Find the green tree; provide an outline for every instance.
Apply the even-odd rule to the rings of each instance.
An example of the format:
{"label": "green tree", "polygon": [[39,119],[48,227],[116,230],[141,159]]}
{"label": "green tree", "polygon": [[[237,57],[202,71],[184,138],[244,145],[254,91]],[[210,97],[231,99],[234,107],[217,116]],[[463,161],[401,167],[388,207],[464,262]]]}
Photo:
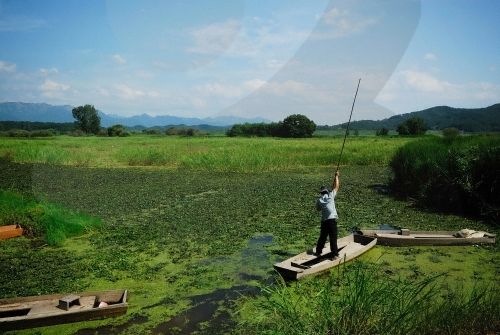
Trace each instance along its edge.
{"label": "green tree", "polygon": [[376,132],[376,136],[387,136],[389,132],[390,131],[386,128],[385,127],[378,129]]}
{"label": "green tree", "polygon": [[407,128],[410,135],[422,135],[426,132],[427,128],[427,126],[425,122],[422,118],[418,117],[412,117],[407,120],[406,123]]}
{"label": "green tree", "polygon": [[449,140],[452,140],[460,135],[460,131],[456,128],[452,127],[448,128],[446,128],[442,130],[442,133],[443,137]]}
{"label": "green tree", "polygon": [[271,136],[284,136],[283,126],[283,122],[275,123],[274,122],[269,124],[263,123],[254,123],[236,124],[226,131],[226,135],[230,137],[239,136],[254,136],[258,137]]}
{"label": "green tree", "polygon": [[97,134],[100,128],[100,118],[94,106],[86,104],[88,105],[76,107],[72,109],[72,115],[76,120],[76,124],[83,132]]}
{"label": "green tree", "polygon": [[406,125],[406,123],[401,123],[403,124],[398,125],[397,130],[398,134],[403,136],[405,135],[409,135],[409,133],[408,129]]}
{"label": "green tree", "polygon": [[178,135],[179,133],[179,129],[178,129],[174,127],[169,127],[169,128],[165,130],[165,134],[170,136],[174,135]]}
{"label": "green tree", "polygon": [[401,135],[422,135],[426,132],[427,128],[427,126],[422,118],[417,117],[413,117],[408,119],[397,127],[397,132]]}
{"label": "green tree", "polygon": [[196,135],[200,132],[196,129],[192,128],[186,128],[181,130],[181,135],[191,137]]}
{"label": "green tree", "polygon": [[117,124],[108,128],[107,131],[108,136],[112,137],[115,136],[123,137],[131,135],[127,132],[124,126],[119,124]]}
{"label": "green tree", "polygon": [[314,132],[316,128],[316,124],[311,120],[304,115],[298,114],[294,114],[289,116],[283,120],[283,128],[284,136],[287,137],[303,138],[304,137],[311,137]]}
{"label": "green tree", "polygon": [[226,131],[226,135],[230,137],[241,136],[243,135],[242,126],[241,124],[236,124],[231,127],[231,128]]}

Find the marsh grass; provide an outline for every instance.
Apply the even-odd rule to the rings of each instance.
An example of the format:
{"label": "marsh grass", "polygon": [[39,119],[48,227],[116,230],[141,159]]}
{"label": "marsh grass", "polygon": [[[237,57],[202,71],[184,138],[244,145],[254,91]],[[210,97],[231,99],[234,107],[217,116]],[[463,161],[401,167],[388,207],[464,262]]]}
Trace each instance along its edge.
{"label": "marsh grass", "polygon": [[174,152],[168,148],[148,148],[128,147],[126,148],[122,148],[116,153],[115,157],[117,161],[130,166],[174,166],[176,156]]}
{"label": "marsh grass", "polygon": [[88,229],[94,228],[102,225],[99,219],[83,214],[72,211],[55,204],[43,201],[39,202],[12,192],[0,190],[0,225],[7,225],[18,224],[25,230],[24,234],[33,237],[42,237],[50,246],[61,245],[66,238],[79,235],[83,233]]}
{"label": "marsh grass", "polygon": [[68,157],[69,153],[62,149],[55,150],[51,147],[47,145],[37,147],[29,145],[29,142],[27,142],[17,150],[14,155],[17,159],[21,161],[32,162],[42,162],[50,164],[62,164]]}
{"label": "marsh grass", "polygon": [[500,218],[500,178],[498,174],[500,167],[500,137],[496,135],[485,135],[481,136],[471,136],[452,139],[433,137],[418,140],[407,144],[398,149],[390,163],[393,173],[393,177],[390,183],[392,190],[399,195],[416,199],[419,204],[441,210],[462,214],[487,217],[493,222],[497,222]]}
{"label": "marsh grass", "polygon": [[[203,137],[155,136],[137,135],[124,138],[80,137],[59,136],[48,139],[27,139],[5,138],[0,143],[0,156],[18,163],[42,163],[75,166],[104,167],[153,166],[196,171],[240,172],[306,171],[312,168],[336,165],[343,138],[332,137],[300,139],[254,138]],[[349,137],[345,148],[342,164],[350,165],[387,164],[395,151],[413,138],[385,138],[364,136],[362,137]]]}
{"label": "marsh grass", "polygon": [[377,334],[483,334],[500,330],[500,308],[498,304],[500,293],[492,288],[477,286],[467,292],[461,288],[455,288],[443,292],[440,282],[444,279],[440,276],[432,276],[413,281],[389,278],[381,273],[375,264],[356,263],[348,268],[342,267],[334,270],[326,280],[319,281],[315,279],[309,281],[288,284],[280,280],[276,285],[264,288],[264,297],[254,303],[252,312],[255,316],[241,324],[246,331],[257,334]]}

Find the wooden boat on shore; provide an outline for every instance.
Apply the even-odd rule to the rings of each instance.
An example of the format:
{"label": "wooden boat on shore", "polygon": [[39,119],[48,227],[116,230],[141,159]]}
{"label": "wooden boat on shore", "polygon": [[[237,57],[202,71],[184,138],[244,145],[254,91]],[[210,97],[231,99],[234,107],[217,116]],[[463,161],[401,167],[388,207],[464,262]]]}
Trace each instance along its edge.
{"label": "wooden boat on shore", "polygon": [[7,225],[5,226],[0,226],[0,240],[6,239],[14,237],[21,236],[23,233],[23,229],[18,225]]}
{"label": "wooden boat on shore", "polygon": [[300,279],[309,275],[315,275],[353,259],[364,253],[373,247],[377,242],[376,238],[360,235],[352,234],[345,237],[338,239],[337,243],[339,251],[339,256],[332,259],[330,248],[330,244],[326,243],[322,254],[318,256],[314,255],[315,250],[304,252],[274,265],[274,268],[280,273],[283,278],[291,280]]}
{"label": "wooden boat on shore", "polygon": [[59,324],[83,321],[109,317],[114,317],[125,314],[128,308],[127,297],[127,290],[111,290],[109,291],[102,291],[79,293],[75,295],[65,295],[61,294],[3,299],[0,300],[0,332],[8,330],[22,329]]}
{"label": "wooden boat on shore", "polygon": [[496,235],[483,232],[464,230],[456,232],[448,231],[411,231],[407,229],[393,229],[391,230],[360,230],[356,233],[370,237],[377,238],[378,244],[390,246],[451,246],[460,245],[483,244],[494,244],[496,240]]}

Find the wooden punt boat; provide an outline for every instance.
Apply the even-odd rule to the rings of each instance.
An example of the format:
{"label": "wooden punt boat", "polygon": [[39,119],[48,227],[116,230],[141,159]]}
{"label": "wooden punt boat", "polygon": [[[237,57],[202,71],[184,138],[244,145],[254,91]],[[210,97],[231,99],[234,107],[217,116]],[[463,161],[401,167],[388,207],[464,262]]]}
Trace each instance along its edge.
{"label": "wooden punt boat", "polygon": [[23,229],[18,225],[7,225],[5,226],[0,226],[0,240],[6,239],[14,237],[21,236],[23,232]]}
{"label": "wooden punt boat", "polygon": [[482,244],[494,244],[496,239],[494,234],[479,232],[485,234],[477,234],[476,238],[473,233],[470,237],[460,237],[457,232],[447,231],[411,231],[407,229],[396,229],[392,230],[360,230],[356,233],[366,236],[377,238],[378,244],[390,246],[452,246],[459,245]]}
{"label": "wooden punt boat", "polygon": [[326,243],[322,254],[318,256],[313,254],[314,249],[310,251],[302,253],[274,265],[274,268],[280,273],[283,278],[290,280],[300,279],[309,275],[315,275],[353,259],[364,253],[373,247],[377,242],[376,238],[360,235],[352,234],[337,240],[339,251],[339,256],[333,259],[328,257],[331,257],[330,244]]}
{"label": "wooden punt boat", "polygon": [[0,332],[8,330],[21,329],[52,325],[90,320],[109,317],[113,317],[125,314],[128,308],[127,297],[127,290],[111,290],[109,291],[100,291],[80,293],[70,296],[61,294],[38,296],[24,297],[0,300]]}

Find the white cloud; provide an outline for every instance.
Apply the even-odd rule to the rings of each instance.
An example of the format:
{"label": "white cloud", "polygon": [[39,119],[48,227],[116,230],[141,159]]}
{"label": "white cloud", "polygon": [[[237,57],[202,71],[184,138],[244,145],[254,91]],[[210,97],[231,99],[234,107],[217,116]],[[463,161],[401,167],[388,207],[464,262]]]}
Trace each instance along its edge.
{"label": "white cloud", "polygon": [[279,96],[289,95],[303,95],[307,92],[311,92],[313,88],[312,85],[305,83],[293,80],[287,80],[282,82],[271,82],[267,84],[262,87],[262,92],[268,94]]}
{"label": "white cloud", "polygon": [[395,100],[396,96],[395,94],[389,91],[382,91],[377,95],[376,100],[382,103],[390,102]]}
{"label": "white cloud", "polygon": [[269,59],[271,60],[266,61],[266,66],[271,69],[279,69],[283,67],[284,65],[284,63],[274,59]]}
{"label": "white cloud", "polygon": [[[332,122],[331,116],[335,114],[330,113],[332,108],[334,109],[342,104],[343,98],[338,96],[338,92],[334,92],[326,86],[324,86],[320,83],[313,83],[295,79],[282,79],[275,78],[267,83],[260,83],[255,80],[255,84],[262,84],[255,92],[241,99],[221,112],[221,115],[229,114],[242,116],[255,115],[260,115],[271,120],[280,120],[290,114],[299,113],[306,115],[314,120],[318,122],[325,122],[325,111],[329,111],[327,115],[329,122]],[[352,102],[352,92],[349,92],[349,101],[346,105]]]}
{"label": "white cloud", "polygon": [[69,85],[58,83],[49,79],[46,79],[44,83],[40,86],[40,89],[43,91],[65,91],[69,89],[70,87]]}
{"label": "white cloud", "polygon": [[301,104],[327,105],[332,103],[335,101],[335,97],[328,91],[323,88],[318,87],[310,83],[294,80],[286,80],[282,81],[272,81],[261,85],[257,92],[259,94],[276,97],[276,98],[293,100]]}
{"label": "white cloud", "polygon": [[151,79],[155,77],[155,74],[149,71],[143,70],[138,70],[136,73],[136,74],[139,78],[146,79]]}
{"label": "white cloud", "polygon": [[233,19],[231,19],[224,22],[219,22],[208,25],[204,27],[198,28],[191,31],[191,35],[193,39],[194,45],[187,50],[190,52],[204,54],[221,54],[227,50],[234,40],[241,28],[241,23]]}
{"label": "white cloud", "polygon": [[108,90],[104,88],[98,88],[97,91],[98,94],[104,97],[109,97],[110,95],[110,94],[109,90]]}
{"label": "white cloud", "polygon": [[266,84],[266,81],[259,79],[253,79],[251,80],[245,81],[243,84],[244,87],[251,90],[255,90],[260,88],[261,87]]}
{"label": "white cloud", "polygon": [[500,85],[489,82],[477,82],[471,81],[458,83],[449,81],[439,78],[432,74],[414,70],[403,70],[395,73],[386,84],[382,91],[377,95],[376,101],[400,113],[405,112],[410,112],[422,108],[426,108],[438,105],[446,105],[464,107],[475,107],[491,105],[500,101]]}
{"label": "white cloud", "polygon": [[40,89],[43,91],[66,91],[71,86],[64,84],[58,83],[49,79],[46,79],[44,83],[41,86],[40,84]]}
{"label": "white cloud", "polygon": [[307,37],[309,35],[309,31],[298,30],[289,28],[284,29],[280,24],[271,20],[257,20],[258,24],[253,20],[238,21],[234,20],[230,20],[222,22],[216,23],[190,31],[194,45],[187,49],[188,52],[207,55],[219,55],[223,54],[227,56],[240,57],[254,57],[259,56],[266,59],[262,61],[266,66],[275,70],[282,66],[288,58],[280,60],[263,56],[268,53],[274,57],[283,53],[290,53],[296,50]]}
{"label": "white cloud", "polygon": [[134,89],[126,85],[122,84],[120,85],[116,85],[115,88],[116,91],[118,96],[124,99],[130,100],[131,99],[136,99],[136,98],[145,96],[145,93],[141,90]]}
{"label": "white cloud", "polygon": [[321,39],[338,38],[343,37],[364,31],[367,28],[377,23],[379,19],[373,18],[368,18],[356,15],[347,10],[344,10],[334,7],[323,14],[322,21],[330,30],[323,31],[319,31],[310,36],[314,39]]}
{"label": "white cloud", "polygon": [[53,74],[58,74],[59,72],[57,68],[53,67],[49,69],[43,68],[42,67],[39,71],[43,76],[47,76]]}
{"label": "white cloud", "polygon": [[428,73],[411,70],[401,71],[406,84],[415,89],[424,92],[431,92],[438,93],[442,92],[449,91],[456,88],[457,86],[446,81],[440,80],[432,75]]}
{"label": "white cloud", "polygon": [[424,55],[424,59],[426,60],[433,61],[437,60],[437,56],[433,53],[427,53]]}
{"label": "white cloud", "polygon": [[131,87],[124,84],[119,84],[121,85],[115,85],[114,88],[114,94],[120,98],[127,100],[134,100],[140,98],[147,97],[156,98],[161,96],[161,94],[157,91],[153,90],[149,91],[146,91],[138,89],[131,88]]}
{"label": "white cloud", "polygon": [[127,63],[126,59],[122,56],[118,54],[114,54],[112,57],[113,60],[118,64],[122,65]]}
{"label": "white cloud", "polygon": [[39,87],[40,91],[42,92],[42,96],[50,98],[56,98],[60,99],[64,97],[64,93],[70,89],[70,86],[66,84],[56,82],[52,80],[48,79],[46,79]]}
{"label": "white cloud", "polygon": [[157,91],[154,90],[147,92],[147,95],[150,97],[156,98],[161,96],[161,94]]}
{"label": "white cloud", "polygon": [[211,97],[234,98],[239,98],[252,92],[260,88],[266,84],[266,81],[259,79],[251,79],[238,84],[223,84],[215,82],[216,83],[208,83],[204,85],[197,86],[195,89],[196,93],[204,96]]}
{"label": "white cloud", "polygon": [[468,89],[471,94],[473,98],[480,100],[496,101],[500,101],[500,85],[495,84],[486,82],[480,82],[476,83],[472,83],[468,85]]}
{"label": "white cloud", "polygon": [[3,61],[0,61],[0,72],[4,72],[11,73],[16,71],[16,64]]}
{"label": "white cloud", "polygon": [[219,83],[209,83],[204,85],[198,86],[195,89],[198,93],[207,96],[216,96],[226,98],[236,98],[242,96],[243,92],[242,87],[235,85],[227,85]]}
{"label": "white cloud", "polygon": [[334,7],[328,11],[323,14],[323,20],[326,24],[331,25],[339,24],[338,23],[338,21],[346,16],[347,12],[348,11],[338,9]]}
{"label": "white cloud", "polygon": [[191,97],[191,103],[193,107],[198,108],[204,108],[208,105],[207,104],[206,100],[202,99],[198,97]]}

